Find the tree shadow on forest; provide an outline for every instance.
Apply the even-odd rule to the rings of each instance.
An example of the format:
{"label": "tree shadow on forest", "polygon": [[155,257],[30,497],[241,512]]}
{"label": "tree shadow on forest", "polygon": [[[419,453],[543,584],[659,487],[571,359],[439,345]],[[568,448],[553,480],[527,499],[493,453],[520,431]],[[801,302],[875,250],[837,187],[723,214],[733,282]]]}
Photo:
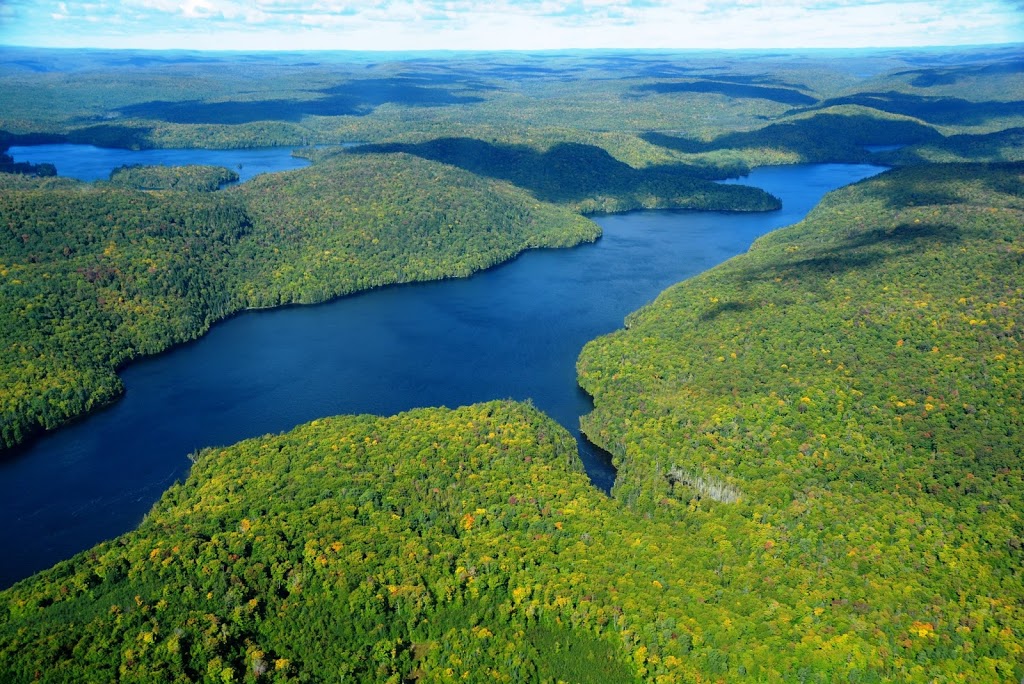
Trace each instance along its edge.
{"label": "tree shadow on forest", "polygon": [[[929,145],[937,149],[958,156],[966,162],[1012,163],[1019,149],[1024,149],[1024,127],[1016,127],[983,134],[965,134],[953,135]],[[891,165],[906,165],[932,163],[924,151],[916,147],[908,147],[897,150],[878,153],[877,157],[880,163]]]}
{"label": "tree shadow on forest", "polygon": [[932,128],[916,122],[881,119],[866,115],[818,114],[809,118],[774,124],[753,131],[728,133],[709,141],[705,141],[672,136],[657,132],[644,132],[640,137],[649,143],[684,153],[694,154],[726,149],[767,148],[785,149],[802,155],[809,161],[858,161],[867,159],[868,154],[864,146],[886,144],[914,144],[941,140],[942,136]]}
{"label": "tree shadow on forest", "polygon": [[828,279],[847,272],[871,269],[886,260],[920,252],[922,243],[929,242],[958,243],[962,240],[961,230],[956,225],[940,223],[902,223],[891,229],[877,229],[859,233],[840,243],[822,250],[817,254],[787,262],[767,264],[761,267],[742,271],[741,279],[745,282],[759,281],[769,277],[788,279]]}
{"label": "tree shadow on forest", "polygon": [[795,83],[763,75],[737,74],[726,73],[713,75],[713,80],[722,82],[753,85],[760,85],[777,86],[785,88],[806,91],[811,89],[807,85],[800,83]]}
{"label": "tree shadow on forest", "polygon": [[259,121],[283,121],[296,122],[307,116],[366,116],[382,104],[390,103],[413,107],[431,107],[482,103],[481,97],[455,94],[452,90],[433,86],[435,82],[421,79],[393,78],[360,80],[316,91],[320,96],[308,100],[292,99],[275,99],[246,101],[206,102],[197,100],[187,101],[154,101],[127,106],[118,110],[121,115],[184,124],[241,124]]}
{"label": "tree shadow on forest", "polygon": [[708,322],[714,320],[723,314],[741,312],[756,308],[755,305],[747,302],[730,301],[718,303],[702,313],[698,319],[702,322]]}
{"label": "tree shadow on forest", "polygon": [[897,72],[892,76],[915,76],[909,83],[916,87],[924,88],[937,86],[954,85],[967,78],[1024,73],[1024,60],[1015,59],[1007,61],[979,66],[968,66],[942,67],[912,70]]}
{"label": "tree shadow on forest", "polygon": [[[613,71],[622,71],[631,72],[621,76],[622,79],[651,78],[676,79],[687,78],[698,80],[706,83],[739,84],[779,87],[800,90],[809,90],[806,85],[792,82],[762,74],[744,74],[728,72],[731,66],[702,64],[697,68],[666,60],[625,56],[592,56],[587,59],[598,68]],[[811,102],[818,101],[812,98]]]}
{"label": "tree shadow on forest", "polygon": [[917,168],[908,176],[901,171],[893,172],[901,174],[898,184],[892,187],[867,185],[864,192],[895,209],[917,206],[947,206],[963,204],[982,204],[987,207],[991,200],[984,195],[992,193],[1013,198],[1024,197],[1024,162],[965,163],[924,165]]}
{"label": "tree shadow on forest", "polygon": [[494,144],[471,138],[443,138],[417,144],[368,144],[351,149],[347,154],[405,153],[458,167],[476,174],[509,182],[532,193],[538,199],[555,203],[576,202],[601,196],[616,196],[624,193],[642,191],[658,194],[699,191],[711,195],[724,197],[721,189],[733,187],[771,197],[762,191],[742,186],[728,186],[709,182],[708,177],[721,178],[721,169],[679,164],[636,169],[616,159],[601,147],[576,143],[560,143],[543,152],[525,145]]}
{"label": "tree shadow on forest", "polygon": [[795,114],[842,105],[858,105],[896,114],[913,117],[933,124],[948,125],[979,125],[995,118],[1011,116],[1020,116],[1024,111],[1024,101],[989,101],[975,102],[959,98],[926,96],[889,91],[890,92],[869,92],[824,100],[812,107],[792,110],[786,114]]}
{"label": "tree shadow on forest", "polygon": [[574,68],[557,68],[543,67],[528,65],[496,64],[482,68],[483,75],[516,80],[544,78],[563,78],[578,70]]}
{"label": "tree shadow on forest", "polygon": [[924,241],[938,241],[950,243],[959,243],[962,239],[961,231],[956,225],[942,223],[902,223],[891,229],[879,228],[863,232],[853,236],[842,244],[841,249],[860,249],[884,244],[895,245],[904,245]]}
{"label": "tree shadow on forest", "polygon": [[651,92],[660,94],[681,93],[706,93],[723,95],[737,99],[763,99],[794,106],[799,105],[813,105],[819,101],[815,98],[792,88],[772,87],[741,82],[734,78],[730,79],[724,78],[720,80],[700,80],[686,83],[668,82],[640,85],[635,88],[634,92]]}

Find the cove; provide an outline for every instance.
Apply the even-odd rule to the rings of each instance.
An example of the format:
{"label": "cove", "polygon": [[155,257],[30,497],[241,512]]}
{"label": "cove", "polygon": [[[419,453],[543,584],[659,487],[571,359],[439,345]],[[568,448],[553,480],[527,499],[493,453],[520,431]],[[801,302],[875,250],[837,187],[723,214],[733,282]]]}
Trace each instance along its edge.
{"label": "cove", "polygon": [[296,169],[309,165],[309,160],[292,156],[293,147],[278,147],[222,150],[206,149],[164,149],[132,150],[113,148],[104,148],[80,144],[46,144],[48,145],[11,146],[7,152],[16,162],[53,163],[59,175],[85,181],[107,180],[114,169],[124,165],[156,165],[181,166],[193,164],[223,166],[237,173],[242,183],[258,174]]}
{"label": "cove", "polygon": [[[248,312],[217,325],[202,339],[130,365],[121,373],[128,392],[112,407],[44,437],[0,463],[0,515],[6,522],[1,533],[0,586],[4,587],[96,543],[134,528],[170,483],[188,475],[187,454],[199,448],[285,430],[313,418],[342,413],[391,414],[418,406],[456,406],[492,399],[528,399],[578,436],[578,417],[592,409],[589,398],[576,386],[575,361],[585,342],[621,327],[624,316],[653,299],[663,289],[746,250],[758,235],[801,220],[825,192],[883,171],[877,166],[828,164],[761,168],[739,182],[764,188],[782,199],[783,210],[757,214],[673,211],[644,211],[596,218],[605,235],[595,243],[570,249],[531,251],[508,263],[468,278],[382,288],[320,305]],[[594,484],[608,491],[615,475],[605,455],[581,440],[581,457]]]}

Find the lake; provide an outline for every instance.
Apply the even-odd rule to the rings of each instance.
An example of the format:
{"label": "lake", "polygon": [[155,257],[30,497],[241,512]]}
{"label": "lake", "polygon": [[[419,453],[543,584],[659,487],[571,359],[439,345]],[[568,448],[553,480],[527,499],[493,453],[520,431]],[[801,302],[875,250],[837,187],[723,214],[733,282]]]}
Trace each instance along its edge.
{"label": "lake", "polygon": [[156,165],[181,166],[194,164],[226,167],[239,175],[239,180],[243,182],[261,173],[291,170],[309,165],[309,160],[292,156],[293,147],[279,147],[223,150],[201,149],[168,149],[134,150],[106,148],[76,144],[49,144],[51,145],[11,146],[7,152],[16,162],[43,163],[54,163],[59,175],[70,177],[85,181],[108,180],[111,171],[123,165]]}
{"label": "lake", "polygon": [[[760,168],[740,182],[761,187],[783,199],[783,210],[756,214],[673,211],[644,211],[596,218],[605,234],[597,243],[569,249],[531,251],[508,263],[469,278],[382,288],[320,305],[244,313],[216,326],[202,339],[130,365],[121,373],[128,392],[112,407],[42,438],[0,464],[0,546],[6,550],[0,563],[0,588],[135,526],[171,483],[188,475],[188,453],[204,446],[229,444],[247,437],[287,430],[300,422],[340,413],[391,414],[417,406],[456,406],[493,399],[528,399],[578,436],[578,417],[592,409],[590,400],[576,385],[575,361],[585,342],[621,327],[624,316],[653,299],[663,289],[746,250],[754,239],[770,230],[799,221],[827,191],[884,171],[878,166],[828,164]],[[581,439],[581,457],[594,484],[607,491],[615,478],[607,455]]]}

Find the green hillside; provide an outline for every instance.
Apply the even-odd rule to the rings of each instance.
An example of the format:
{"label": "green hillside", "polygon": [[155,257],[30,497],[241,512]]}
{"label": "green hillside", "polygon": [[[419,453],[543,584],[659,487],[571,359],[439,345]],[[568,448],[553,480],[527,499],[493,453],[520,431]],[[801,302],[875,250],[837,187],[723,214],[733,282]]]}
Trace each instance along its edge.
{"label": "green hillside", "polygon": [[633,670],[609,621],[617,615],[588,593],[608,588],[580,589],[593,568],[607,568],[614,558],[589,554],[616,537],[603,525],[614,521],[614,505],[592,489],[580,466],[574,441],[564,429],[530,407],[495,402],[457,410],[421,409],[389,419],[364,416],[323,419],[286,433],[200,453],[188,481],[169,490],[138,530],[91,550],[5,592],[0,617],[0,654],[8,681],[409,681],[626,681],[632,681]]}
{"label": "green hillside", "polygon": [[599,227],[577,214],[537,200],[510,185],[484,179],[454,168],[404,155],[354,157],[341,155],[300,171],[265,176],[222,192],[141,191],[120,186],[134,182],[196,182],[196,167],[174,172],[133,169],[115,174],[112,184],[89,184],[0,173],[0,318],[6,323],[0,331],[0,445],[15,446],[40,428],[51,429],[118,396],[123,388],[114,370],[126,361],[199,336],[215,321],[245,308],[315,302],[380,285],[467,275],[509,259],[526,248],[566,246],[596,239]]}
{"label": "green hillside", "polygon": [[782,605],[806,604],[810,612],[790,614],[803,643],[816,643],[826,652],[865,637],[877,658],[898,667],[890,676],[901,681],[972,673],[976,681],[1016,681],[1022,671],[1024,511],[1021,452],[1024,435],[1021,316],[1024,305],[1024,166],[947,166],[901,169],[830,194],[804,222],[760,239],[748,253],[669,290],[627,321],[628,329],[590,343],[578,361],[580,383],[595,398],[596,410],[582,421],[586,434],[614,454],[619,470],[614,496],[638,514],[681,523],[700,538],[719,538],[720,583],[738,584]]}

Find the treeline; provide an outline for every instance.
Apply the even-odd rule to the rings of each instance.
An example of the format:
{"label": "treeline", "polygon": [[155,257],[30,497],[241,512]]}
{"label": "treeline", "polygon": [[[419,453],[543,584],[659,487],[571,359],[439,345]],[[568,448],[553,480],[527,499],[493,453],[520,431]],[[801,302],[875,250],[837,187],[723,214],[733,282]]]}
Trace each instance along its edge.
{"label": "treeline", "polygon": [[0,173],[30,175],[42,177],[46,177],[55,176],[57,172],[55,166],[49,163],[35,164],[24,162],[15,162],[11,156],[5,153],[6,147],[0,147]]}
{"label": "treeline", "polygon": [[[38,429],[49,429],[115,398],[122,390],[115,368],[138,355],[155,353],[201,334],[215,321],[241,309],[297,302],[307,303],[386,284],[459,276],[499,263],[530,247],[563,246],[597,238],[598,226],[577,215],[537,201],[520,190],[422,159],[392,155],[337,158],[298,172],[270,175],[221,192],[138,191],[109,183],[92,185],[0,173],[0,318],[9,323],[0,330],[0,432],[3,446],[17,445]],[[193,172],[145,171],[167,181]],[[139,171],[129,170],[129,177],[139,182]]]}

